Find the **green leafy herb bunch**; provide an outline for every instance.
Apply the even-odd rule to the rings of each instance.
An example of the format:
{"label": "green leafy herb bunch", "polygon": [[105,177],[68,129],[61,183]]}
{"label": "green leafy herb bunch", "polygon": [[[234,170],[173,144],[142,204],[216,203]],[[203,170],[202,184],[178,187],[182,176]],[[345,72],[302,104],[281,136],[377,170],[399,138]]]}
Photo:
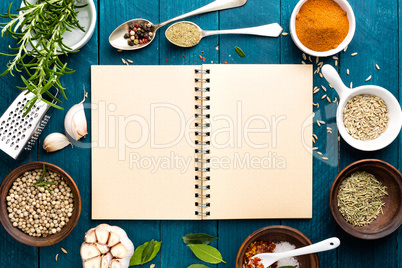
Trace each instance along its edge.
{"label": "green leafy herb bunch", "polygon": [[[56,102],[62,102],[54,95],[48,91],[54,85],[61,93],[66,100],[65,88],[61,84],[59,79],[64,74],[69,74],[75,72],[59,59],[59,55],[78,52],[73,50],[64,43],[63,34],[67,31],[71,31],[77,29],[85,31],[80,25],[77,16],[79,8],[84,7],[79,5],[73,0],[23,0],[24,6],[18,9],[19,14],[12,14],[12,2],[9,6],[8,11],[0,16],[8,21],[4,22],[0,22],[2,37],[10,36],[18,41],[16,47],[9,46],[10,53],[0,53],[0,55],[13,57],[8,63],[5,70],[0,76],[9,73],[14,76],[13,71],[21,72],[21,78],[26,87],[17,87],[23,90],[27,89],[36,96],[26,104],[26,114],[32,107],[36,101],[41,100],[57,108],[62,109]],[[55,103],[50,102],[43,98],[46,93]]]}

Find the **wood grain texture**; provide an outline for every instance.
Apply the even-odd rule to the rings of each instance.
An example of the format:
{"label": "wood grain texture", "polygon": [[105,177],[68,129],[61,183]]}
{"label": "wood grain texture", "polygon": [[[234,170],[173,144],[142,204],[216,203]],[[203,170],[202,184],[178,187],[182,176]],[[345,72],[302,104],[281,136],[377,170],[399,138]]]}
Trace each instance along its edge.
{"label": "wood grain texture", "polygon": [[[11,161],[4,156],[0,156],[0,181],[15,167],[22,163],[34,160],[48,161],[61,167],[74,179],[81,193],[82,203],[81,218],[72,233],[60,243],[51,247],[38,249],[26,246],[13,239],[0,227],[0,251],[9,253],[0,255],[0,266],[9,267],[81,267],[79,249],[86,231],[101,222],[91,220],[91,168],[90,135],[78,144],[58,152],[47,154],[41,148],[45,135],[55,132],[64,132],[63,120],[67,110],[82,99],[84,86],[90,92],[90,65],[121,65],[121,58],[133,60],[135,65],[196,65],[204,63],[229,64],[269,63],[300,64],[303,59],[301,51],[293,44],[290,35],[274,38],[234,35],[211,36],[203,39],[199,45],[188,49],[176,47],[168,42],[164,35],[167,25],[159,30],[155,40],[147,48],[137,51],[119,52],[109,45],[108,38],[115,27],[132,18],[146,18],[155,24],[182,14],[211,2],[211,0],[151,0],[143,1],[117,0],[97,0],[98,18],[96,31],[89,43],[77,54],[64,58],[77,73],[63,76],[62,81],[66,86],[69,99],[63,103],[64,111],[56,110],[30,157],[21,162]],[[313,194],[313,218],[309,220],[239,220],[217,221],[106,221],[112,225],[118,225],[126,230],[134,245],[138,246],[152,239],[163,241],[161,251],[152,263],[158,268],[184,268],[194,263],[201,263],[183,243],[181,237],[188,233],[201,232],[220,237],[211,245],[219,247],[226,264],[208,265],[212,267],[234,267],[237,252],[242,242],[249,234],[262,227],[278,224],[288,225],[302,231],[313,243],[331,236],[339,236],[342,245],[335,251],[319,253],[321,267],[402,267],[402,248],[400,240],[400,230],[388,237],[375,241],[364,241],[351,237],[338,228],[330,213],[328,202],[329,189],[339,170],[354,161],[366,158],[379,158],[400,169],[401,136],[386,148],[377,152],[365,153],[355,150],[342,141],[338,144],[335,120],[336,105],[320,99],[325,93],[333,100],[338,96],[317,73],[314,77],[314,86],[326,86],[327,93],[322,90],[313,96],[313,101],[320,104],[320,109],[314,108],[315,120],[323,120],[327,124],[320,127],[314,122],[313,129],[318,138],[315,145],[322,154],[328,157],[329,161],[323,161],[317,153],[313,154],[314,163]],[[337,67],[346,85],[353,81],[353,85],[375,84],[388,89],[402,101],[400,71],[402,66],[400,58],[401,44],[401,23],[398,17],[402,0],[349,0],[355,12],[357,25],[356,34],[346,53],[340,51]],[[297,0],[249,0],[245,6],[229,10],[200,15],[186,19],[197,23],[202,29],[209,30],[250,27],[275,22],[280,23],[285,32],[289,32],[289,19]],[[19,78],[8,75],[0,78],[0,113],[2,113],[19,93],[14,86],[22,84]],[[8,45],[15,42],[9,38],[2,38],[0,44],[0,51],[6,52]],[[247,56],[240,58],[234,50],[235,45],[241,47]],[[90,93],[85,110],[90,127]],[[0,56],[0,67],[4,68],[9,58]],[[0,12],[5,12],[9,1],[1,1]],[[330,57],[323,61],[334,66],[336,61]],[[370,82],[364,82],[369,75],[373,75]],[[68,254],[61,253],[61,246],[67,250]],[[332,127],[332,134],[327,132],[326,127]],[[358,52],[357,56],[351,57],[351,52]],[[350,69],[350,75],[346,75],[346,69]],[[380,66],[380,70],[375,69],[375,64]],[[54,257],[59,254],[57,263]],[[307,57],[306,63],[311,63]]]}

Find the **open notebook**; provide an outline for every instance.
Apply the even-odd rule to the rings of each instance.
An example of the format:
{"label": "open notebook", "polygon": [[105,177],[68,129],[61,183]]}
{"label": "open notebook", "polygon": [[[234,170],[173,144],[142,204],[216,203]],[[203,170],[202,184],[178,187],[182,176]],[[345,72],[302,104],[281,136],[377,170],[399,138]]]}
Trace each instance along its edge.
{"label": "open notebook", "polygon": [[233,219],[256,218],[312,218],[312,157],[311,153],[312,121],[312,67],[305,65],[214,65],[188,66],[92,66],[91,72],[92,78],[92,219]]}

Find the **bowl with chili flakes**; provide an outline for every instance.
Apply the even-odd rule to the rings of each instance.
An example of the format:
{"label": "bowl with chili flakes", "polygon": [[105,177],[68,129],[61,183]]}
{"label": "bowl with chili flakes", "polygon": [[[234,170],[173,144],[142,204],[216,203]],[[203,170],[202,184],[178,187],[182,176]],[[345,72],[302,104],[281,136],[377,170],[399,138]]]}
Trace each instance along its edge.
{"label": "bowl with chili flakes", "polygon": [[317,57],[327,57],[335,54],[346,48],[353,38],[356,27],[356,22],[353,10],[347,0],[300,0],[296,5],[292,13],[290,20],[290,33],[293,41],[299,49],[309,55]]}
{"label": "bowl with chili flakes", "polygon": [[[257,263],[251,263],[249,262],[252,256],[259,253],[270,252],[274,252],[276,245],[287,242],[297,248],[311,245],[312,243],[304,234],[296,229],[287,226],[279,225],[274,226],[270,226],[259,229],[247,237],[242,244],[238,252],[236,260],[236,268],[240,268],[259,267]],[[320,266],[318,254],[314,254],[304,255],[295,257],[298,263],[298,268],[319,268]],[[272,268],[278,268],[277,263],[270,266]]]}

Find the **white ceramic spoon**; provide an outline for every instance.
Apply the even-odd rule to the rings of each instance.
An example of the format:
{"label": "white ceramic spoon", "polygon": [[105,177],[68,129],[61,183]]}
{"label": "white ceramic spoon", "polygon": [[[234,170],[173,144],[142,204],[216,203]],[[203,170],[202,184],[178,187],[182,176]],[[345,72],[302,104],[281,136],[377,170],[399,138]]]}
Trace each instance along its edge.
{"label": "white ceramic spoon", "polygon": [[340,244],[340,240],[335,237],[330,238],[314,244],[300,248],[285,252],[277,253],[264,253],[258,254],[253,256],[253,258],[257,257],[261,259],[261,262],[264,266],[266,268],[273,264],[277,261],[284,258],[297,256],[326,251],[331,250],[337,248]]}

